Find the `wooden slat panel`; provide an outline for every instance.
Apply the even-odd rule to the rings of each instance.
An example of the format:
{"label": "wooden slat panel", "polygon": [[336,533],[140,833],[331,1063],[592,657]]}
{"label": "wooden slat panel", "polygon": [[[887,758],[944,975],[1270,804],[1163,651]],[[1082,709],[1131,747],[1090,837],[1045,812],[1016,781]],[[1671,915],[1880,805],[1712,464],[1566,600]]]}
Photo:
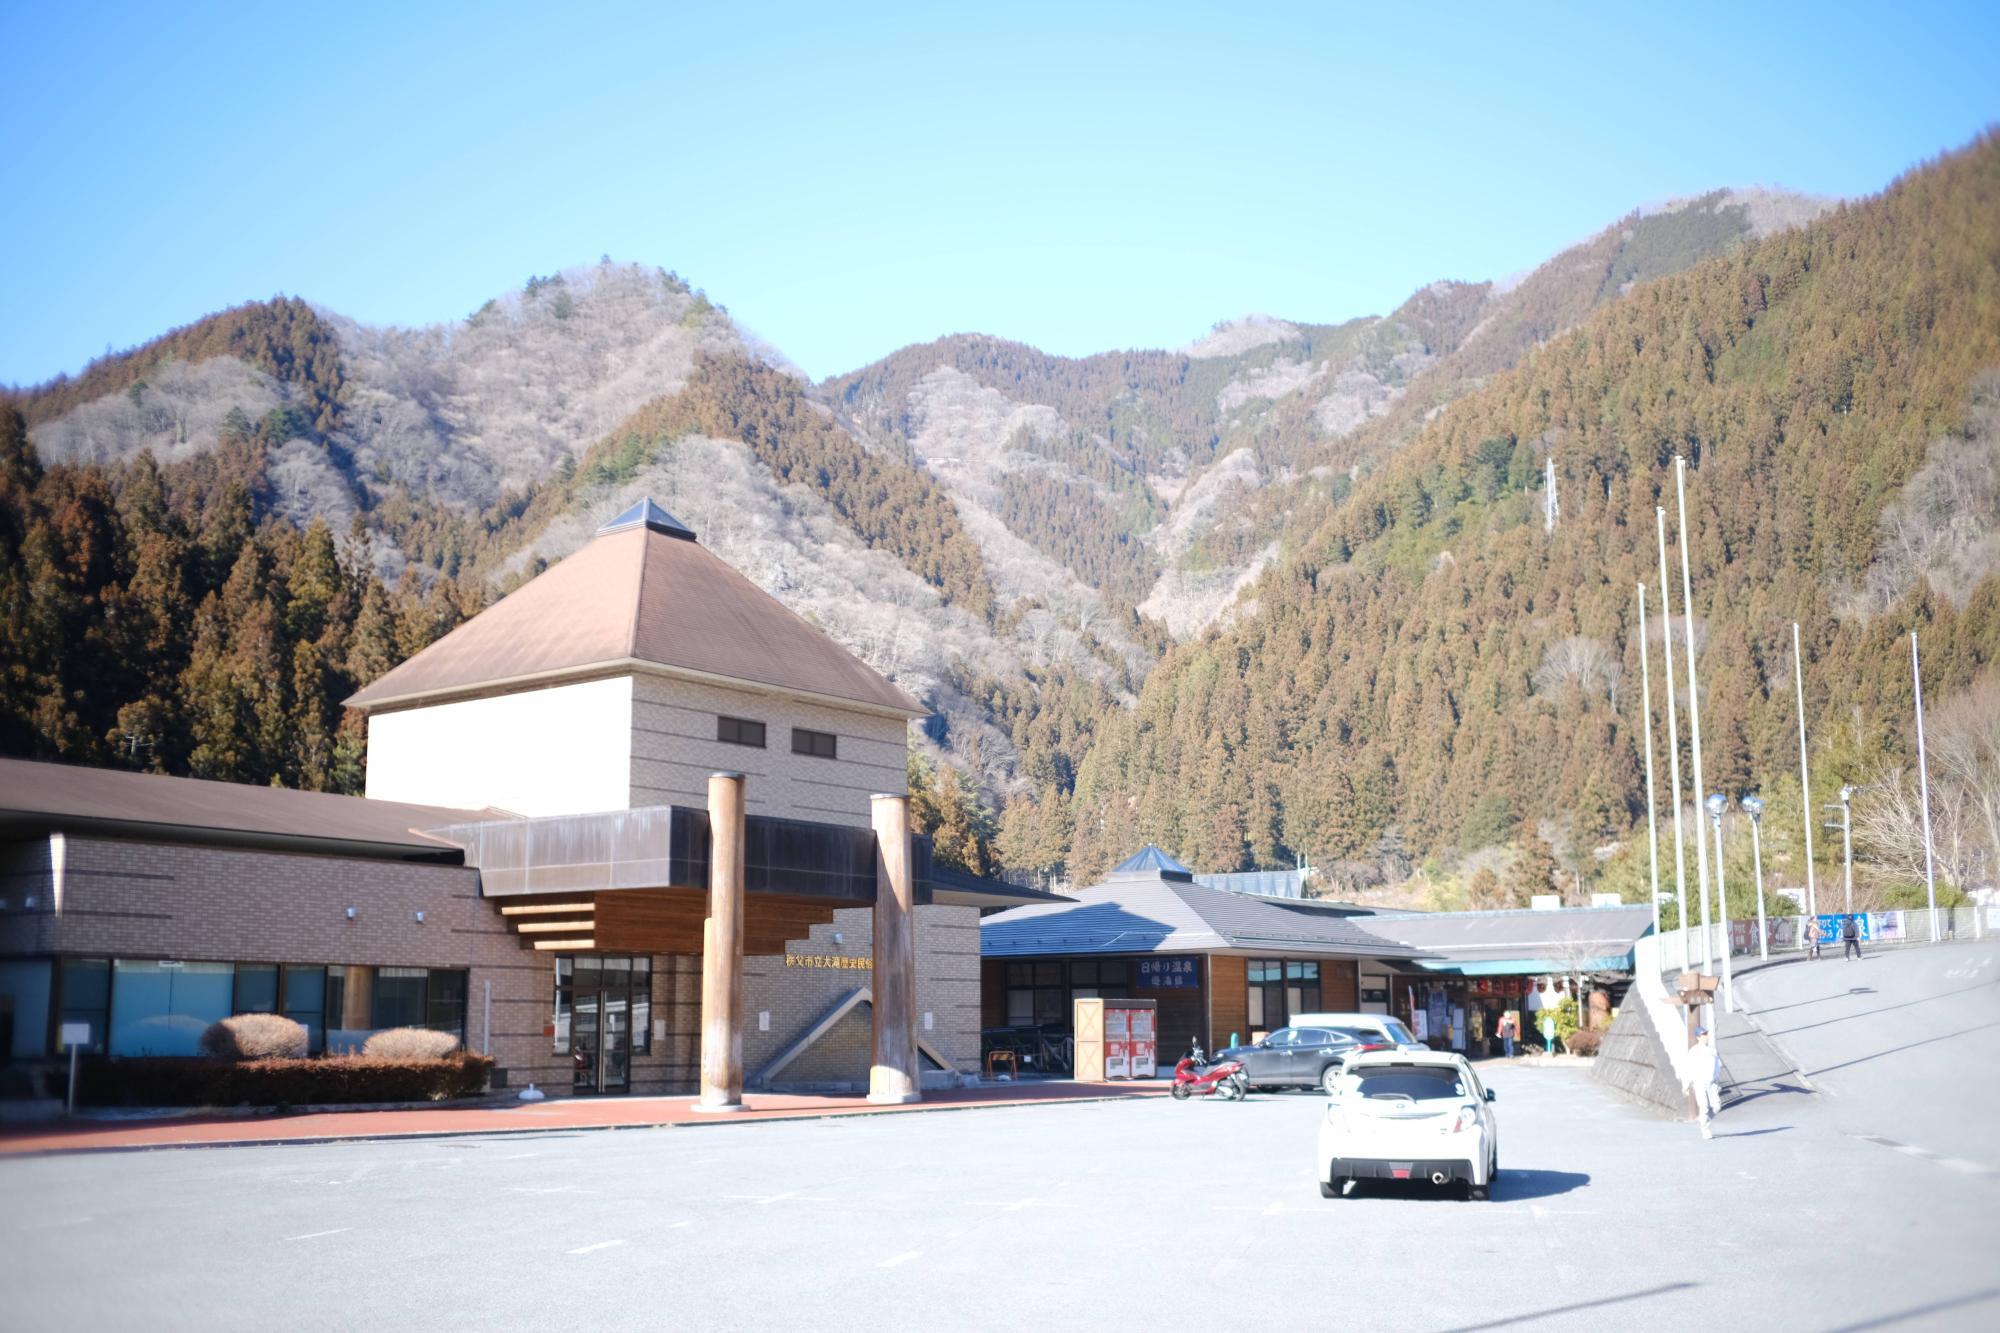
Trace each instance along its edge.
{"label": "wooden slat panel", "polygon": [[503,905],[498,909],[503,917],[533,916],[553,914],[590,912],[593,908],[593,900],[587,899],[556,902],[540,902]]}
{"label": "wooden slat panel", "polygon": [[566,920],[524,920],[513,923],[517,932],[525,935],[529,934],[559,932],[572,934],[592,932],[595,924],[591,917],[586,916],[580,919]]}
{"label": "wooden slat panel", "polygon": [[535,951],[589,951],[598,948],[594,937],[562,939],[537,939],[532,943]]}
{"label": "wooden slat panel", "polygon": [[1210,1009],[1212,1020],[1209,1050],[1218,1049],[1226,1042],[1233,1031],[1243,1041],[1249,1039],[1247,1016],[1247,966],[1244,958],[1219,955],[1210,955]]}
{"label": "wooden slat panel", "polygon": [[1352,961],[1321,960],[1322,1009],[1327,1012],[1343,1013],[1359,1011],[1358,965]]}

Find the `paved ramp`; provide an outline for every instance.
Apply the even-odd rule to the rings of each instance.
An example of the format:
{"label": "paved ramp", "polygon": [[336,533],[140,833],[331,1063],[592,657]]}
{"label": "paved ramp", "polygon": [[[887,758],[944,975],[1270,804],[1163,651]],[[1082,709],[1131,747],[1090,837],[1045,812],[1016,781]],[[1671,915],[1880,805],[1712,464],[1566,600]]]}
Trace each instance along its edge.
{"label": "paved ramp", "polygon": [[1796,1066],[1822,1095],[1823,1111],[1842,1133],[1965,1172],[2000,1175],[2000,974],[2000,941],[1965,942],[1872,953],[1855,962],[1835,955],[1758,970],[1738,978],[1738,996],[1781,1057]]}

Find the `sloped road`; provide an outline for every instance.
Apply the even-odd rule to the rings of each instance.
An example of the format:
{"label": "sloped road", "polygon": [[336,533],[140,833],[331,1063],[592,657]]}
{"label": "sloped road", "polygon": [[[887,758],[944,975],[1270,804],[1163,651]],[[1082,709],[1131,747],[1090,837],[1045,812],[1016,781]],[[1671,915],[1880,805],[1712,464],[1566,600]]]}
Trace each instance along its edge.
{"label": "sloped road", "polygon": [[1819,1091],[1817,1115],[1840,1132],[1959,1172],[2000,1174],[2000,982],[2000,939],[1868,953],[1859,962],[1832,955],[1815,962],[1794,962],[1749,973],[1738,982],[1739,997],[1758,1025]]}

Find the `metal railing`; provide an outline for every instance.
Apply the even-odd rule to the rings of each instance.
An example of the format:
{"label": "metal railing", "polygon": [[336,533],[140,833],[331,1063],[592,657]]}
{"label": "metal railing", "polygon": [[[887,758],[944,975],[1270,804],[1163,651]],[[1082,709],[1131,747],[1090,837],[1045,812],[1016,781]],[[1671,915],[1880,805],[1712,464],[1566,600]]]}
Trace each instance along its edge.
{"label": "metal railing", "polygon": [[[1953,907],[1902,909],[1852,914],[1861,925],[1861,950],[1908,947],[1973,937],[1996,922],[1994,909],[1967,904]],[[1701,928],[1665,930],[1659,935],[1658,956],[1661,967],[1668,972],[1698,969],[1719,960],[1725,947],[1732,959],[1757,957],[1760,952],[1755,919],[1711,923],[1708,947],[1704,948]],[[1767,918],[1765,950],[1772,959],[1805,951],[1804,915],[1787,915]],[[1822,913],[1818,918],[1821,956],[1844,951],[1841,929],[1845,913]],[[1988,914],[1984,923],[1975,915],[1983,910]],[[1934,911],[1936,931],[1930,923]]]}

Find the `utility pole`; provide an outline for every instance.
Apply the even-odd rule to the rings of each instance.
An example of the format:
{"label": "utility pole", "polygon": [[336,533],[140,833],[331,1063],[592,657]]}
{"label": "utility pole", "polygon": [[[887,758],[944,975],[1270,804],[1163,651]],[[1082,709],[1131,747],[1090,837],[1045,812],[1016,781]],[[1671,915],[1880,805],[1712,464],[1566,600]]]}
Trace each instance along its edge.
{"label": "utility pole", "polygon": [[1656,938],[1660,933],[1660,906],[1659,857],[1653,751],[1651,696],[1650,692],[1649,653],[1646,643],[1645,586],[1641,581],[1637,586],[1637,625],[1642,666],[1643,733],[1648,819],[1649,856],[1653,927]]}
{"label": "utility pole", "polygon": [[1920,794],[1925,856],[1926,879],[1931,942],[1939,940],[1936,901],[1933,846],[1929,805],[1926,749],[1924,737],[1923,708],[1917,634],[1913,628],[1910,635],[1912,657],[1917,743],[1920,778]]}
{"label": "utility pole", "polygon": [[1684,839],[1682,824],[1682,792],[1677,714],[1673,677],[1669,580],[1665,538],[1665,507],[1656,505],[1656,526],[1659,560],[1664,668],[1667,685],[1667,709],[1674,840],[1674,866],[1680,940],[1680,969],[1685,970],[1692,966],[1688,943],[1689,920],[1686,887]]}
{"label": "utility pole", "polygon": [[1807,889],[1806,912],[1817,923],[1817,912],[1813,844],[1813,808],[1811,802],[1805,715],[1803,709],[1802,664],[1799,625],[1795,621],[1792,628],[1795,668],[1795,693],[1799,734]]}
{"label": "utility pole", "polygon": [[[1679,513],[1678,541],[1682,567],[1684,644],[1688,680],[1693,793],[1698,801],[1704,788],[1700,722],[1700,707],[1692,617],[1690,538],[1686,521],[1684,479],[1686,464],[1685,456],[1676,456],[1676,483]],[[1705,967],[1713,965],[1714,944],[1710,920],[1707,861],[1701,822],[1698,817],[1694,821]],[[1727,941],[1723,948],[1726,960]]]}

